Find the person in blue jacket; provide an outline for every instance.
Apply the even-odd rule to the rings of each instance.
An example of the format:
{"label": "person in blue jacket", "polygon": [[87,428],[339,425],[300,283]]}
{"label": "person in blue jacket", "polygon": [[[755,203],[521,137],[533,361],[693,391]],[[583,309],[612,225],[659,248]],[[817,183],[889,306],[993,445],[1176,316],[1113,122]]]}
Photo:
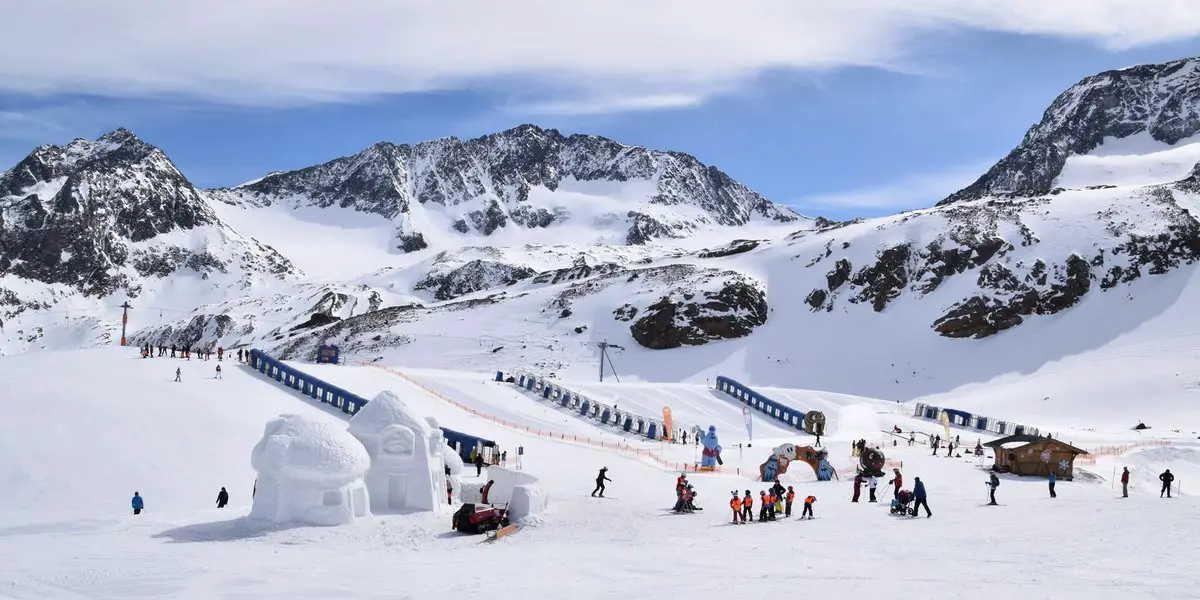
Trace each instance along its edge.
{"label": "person in blue jacket", "polygon": [[136,516],[140,514],[144,506],[143,498],[135,491],[131,504],[132,504],[133,512]]}
{"label": "person in blue jacket", "polygon": [[1049,493],[1051,498],[1056,498],[1055,486],[1057,478],[1056,474],[1052,471],[1051,471],[1048,478]]}
{"label": "person in blue jacket", "polygon": [[913,509],[913,514],[915,515],[918,509],[923,506],[927,514],[927,518],[933,516],[927,502],[927,498],[925,486],[919,477],[915,477],[914,480],[914,485],[913,494],[915,499],[915,503]]}

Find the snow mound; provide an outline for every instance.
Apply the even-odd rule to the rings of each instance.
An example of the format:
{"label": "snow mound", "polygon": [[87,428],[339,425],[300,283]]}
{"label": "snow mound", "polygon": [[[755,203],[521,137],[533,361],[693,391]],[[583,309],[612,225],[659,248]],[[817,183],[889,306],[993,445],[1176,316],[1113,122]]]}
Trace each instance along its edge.
{"label": "snow mound", "polygon": [[1160,184],[1178,181],[1187,177],[1193,168],[1200,160],[1200,136],[1192,136],[1172,145],[1154,140],[1147,131],[1123,138],[1108,137],[1101,146],[1086,154],[1068,157],[1061,173],[1055,182],[1055,186],[1074,189],[1095,186],[1130,186]]}
{"label": "snow mound", "polygon": [[270,475],[281,480],[305,481],[317,484],[337,485],[355,480],[365,474],[370,465],[370,458],[361,443],[346,431],[330,423],[312,420],[298,415],[283,415],[267,424],[263,438],[252,450],[251,464],[260,475]]}

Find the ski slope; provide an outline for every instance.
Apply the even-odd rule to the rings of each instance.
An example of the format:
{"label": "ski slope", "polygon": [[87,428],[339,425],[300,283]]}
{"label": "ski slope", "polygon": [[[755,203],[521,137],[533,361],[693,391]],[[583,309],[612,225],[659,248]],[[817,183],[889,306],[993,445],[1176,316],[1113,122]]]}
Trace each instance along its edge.
{"label": "ski slope", "polygon": [[[1058,483],[1058,498],[1049,500],[1044,480],[1003,476],[998,507],[984,507],[986,472],[975,457],[933,457],[925,446],[884,448],[889,459],[901,461],[908,486],[917,475],[927,483],[933,518],[904,519],[888,514],[889,486],[880,485],[880,504],[849,503],[850,481],[816,482],[797,465],[781,481],[817,498],[816,520],[728,525],[729,490],[763,490],[746,471],[766,458],[767,444],[740,447],[735,432],[721,432],[727,470],[712,474],[689,474],[704,510],[685,516],[670,512],[676,474],[641,457],[517,430],[446,402],[439,393],[531,426],[579,427],[582,421],[561,415],[476,374],[427,371],[407,372],[418,385],[384,371],[362,367],[302,365],[303,369],[366,397],[386,388],[397,391],[411,407],[451,427],[525,448],[524,471],[539,478],[551,499],[549,512],[494,545],[449,532],[449,513],[375,516],[346,527],[248,531],[238,519],[249,512],[250,450],[270,417],[293,412],[344,424],[347,418],[252,371],[226,362],[224,381],[210,380],[213,362],[137,358],[130,349],[29,354],[0,360],[0,372],[25,402],[9,402],[0,425],[4,522],[0,524],[0,596],[17,599],[278,597],[303,598],[561,597],[566,589],[574,599],[634,597],[668,585],[674,594],[706,598],[719,588],[752,598],[802,593],[835,598],[881,593],[912,598],[970,587],[973,600],[1007,600],[1015,597],[1104,600],[1191,598],[1200,578],[1188,558],[1200,525],[1200,496],[1190,489],[1200,472],[1200,446],[1181,435],[1108,431],[1107,437],[1127,443],[1153,436],[1171,445],[1143,448],[1077,467],[1076,481]],[[842,427],[827,440],[839,471],[849,462],[850,432],[897,424],[906,430],[938,431],[939,425],[875,409],[891,405],[857,400],[842,405]],[[675,396],[677,404],[716,412],[738,407],[694,385],[651,392],[645,383],[635,395],[648,403]],[[1169,466],[1183,482],[1182,497],[1159,500],[1156,474]],[[1111,474],[1126,464],[1134,475],[1130,499],[1120,499]],[[797,550],[803,554],[795,561],[749,560],[731,563],[731,558]],[[609,467],[606,499],[589,497],[599,467]],[[147,513],[134,518],[126,504],[134,488],[146,495]],[[228,486],[233,503],[220,511],[211,505],[220,486]],[[1058,419],[1081,413],[1080,426],[1095,425],[1076,407],[1062,405]],[[664,444],[663,452],[691,457],[696,447]],[[789,390],[761,389],[786,403]],[[183,367],[184,383],[171,382],[175,365]],[[864,560],[864,554],[893,555],[894,560]],[[1108,368],[1114,378],[1126,367],[1118,362]]]}

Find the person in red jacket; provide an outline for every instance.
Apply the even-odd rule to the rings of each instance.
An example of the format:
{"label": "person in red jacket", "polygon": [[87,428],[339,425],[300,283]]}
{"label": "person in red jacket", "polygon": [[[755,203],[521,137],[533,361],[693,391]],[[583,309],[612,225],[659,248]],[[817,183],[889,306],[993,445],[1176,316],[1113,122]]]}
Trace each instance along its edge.
{"label": "person in red jacket", "polygon": [[893,468],[894,474],[893,479],[887,482],[894,485],[894,494],[898,494],[901,490],[902,484],[903,479],[899,468]]}
{"label": "person in red jacket", "polygon": [[1123,474],[1122,472],[1121,478],[1123,497],[1128,497],[1128,490],[1129,478],[1130,474],[1127,467],[1124,467]]}
{"label": "person in red jacket", "polygon": [[861,487],[863,483],[863,479],[861,473],[860,474],[856,474],[853,480],[854,488],[852,500],[853,504],[858,502],[860,497]]}

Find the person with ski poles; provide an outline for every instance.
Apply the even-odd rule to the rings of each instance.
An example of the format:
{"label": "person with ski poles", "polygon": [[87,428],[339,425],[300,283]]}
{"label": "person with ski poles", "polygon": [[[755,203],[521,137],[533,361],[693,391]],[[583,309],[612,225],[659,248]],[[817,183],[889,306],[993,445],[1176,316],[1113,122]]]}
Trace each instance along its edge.
{"label": "person with ski poles", "polygon": [[733,489],[730,503],[730,507],[733,513],[733,523],[735,524],[739,523],[739,518],[741,523],[745,522],[743,507],[741,498],[739,496],[737,491]]}

